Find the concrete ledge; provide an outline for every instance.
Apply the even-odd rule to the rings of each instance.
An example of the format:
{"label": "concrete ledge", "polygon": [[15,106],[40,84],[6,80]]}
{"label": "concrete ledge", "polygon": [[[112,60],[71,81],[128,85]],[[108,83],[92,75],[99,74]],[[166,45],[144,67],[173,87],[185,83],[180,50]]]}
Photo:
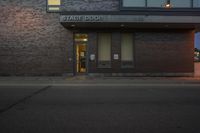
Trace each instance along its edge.
{"label": "concrete ledge", "polygon": [[65,73],[61,76],[74,76],[74,74],[72,73]]}
{"label": "concrete ledge", "polygon": [[102,76],[100,77],[106,76],[104,77],[108,76],[111,76],[116,77],[114,76],[125,77],[194,77],[194,73],[90,73],[87,75],[92,76]]}

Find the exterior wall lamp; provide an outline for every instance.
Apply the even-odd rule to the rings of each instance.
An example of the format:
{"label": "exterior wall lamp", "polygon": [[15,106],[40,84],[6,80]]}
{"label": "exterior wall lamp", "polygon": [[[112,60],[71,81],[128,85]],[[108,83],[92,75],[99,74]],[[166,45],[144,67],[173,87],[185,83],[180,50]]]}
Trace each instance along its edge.
{"label": "exterior wall lamp", "polygon": [[166,8],[171,8],[172,6],[170,0],[167,0],[164,6]]}

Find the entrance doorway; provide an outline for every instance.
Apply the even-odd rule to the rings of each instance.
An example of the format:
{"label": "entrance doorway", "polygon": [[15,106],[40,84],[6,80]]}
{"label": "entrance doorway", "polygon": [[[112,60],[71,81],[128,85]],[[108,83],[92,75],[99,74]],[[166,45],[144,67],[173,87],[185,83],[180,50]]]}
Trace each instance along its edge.
{"label": "entrance doorway", "polygon": [[76,62],[76,73],[86,73],[87,71],[87,50],[88,36],[87,34],[77,33],[76,33],[74,38],[75,46]]}

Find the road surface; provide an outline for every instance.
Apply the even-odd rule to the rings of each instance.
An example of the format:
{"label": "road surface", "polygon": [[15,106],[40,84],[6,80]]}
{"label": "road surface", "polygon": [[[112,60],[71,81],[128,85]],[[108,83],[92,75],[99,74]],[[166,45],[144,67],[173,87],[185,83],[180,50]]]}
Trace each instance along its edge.
{"label": "road surface", "polygon": [[146,85],[142,84],[133,85],[135,84],[120,85],[118,84],[97,84],[99,85],[77,84],[47,86],[43,85],[39,86],[26,85],[12,86],[14,85],[0,86],[0,133],[200,133],[200,85],[194,84],[187,84],[183,85],[177,84],[159,84],[161,85],[151,84]]}

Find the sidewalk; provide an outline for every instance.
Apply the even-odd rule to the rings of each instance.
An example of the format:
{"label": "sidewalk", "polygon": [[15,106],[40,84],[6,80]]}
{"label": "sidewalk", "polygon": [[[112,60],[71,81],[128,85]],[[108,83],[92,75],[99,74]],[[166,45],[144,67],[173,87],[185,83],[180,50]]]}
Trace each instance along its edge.
{"label": "sidewalk", "polygon": [[191,77],[101,77],[83,76],[76,76],[72,77],[0,77],[0,86],[7,85],[52,85],[58,85],[77,84],[122,84],[167,84],[200,84],[200,79],[198,76],[197,78]]}

